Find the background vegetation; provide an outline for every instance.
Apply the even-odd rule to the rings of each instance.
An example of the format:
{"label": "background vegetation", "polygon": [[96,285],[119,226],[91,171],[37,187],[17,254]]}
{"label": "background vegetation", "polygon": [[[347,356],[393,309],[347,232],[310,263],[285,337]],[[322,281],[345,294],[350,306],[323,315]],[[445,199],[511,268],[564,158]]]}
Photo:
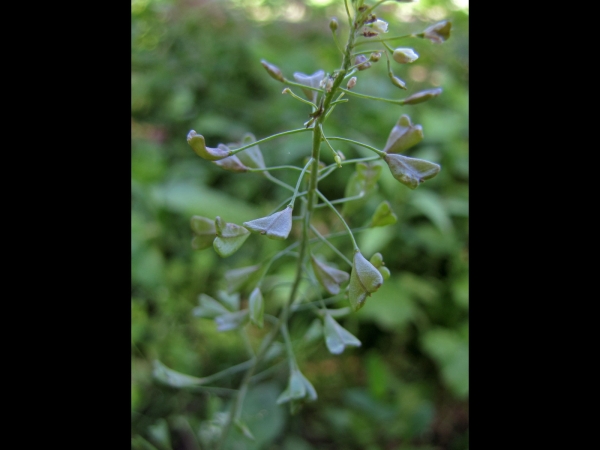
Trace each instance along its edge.
{"label": "background vegetation", "polygon": [[[341,60],[328,28],[329,18],[336,16],[345,35],[343,2],[336,0],[241,0],[219,1],[187,0],[132,0],[132,58],[131,313],[131,417],[132,449],[206,449],[232,392],[225,390],[178,390],[158,384],[152,377],[152,361],[157,358],[172,369],[195,376],[206,376],[248,359],[247,348],[238,332],[217,333],[215,323],[192,316],[201,292],[212,296],[223,287],[222,276],[228,270],[253,264],[272,252],[276,243],[250,238],[239,252],[223,260],[211,249],[198,252],[191,250],[190,216],[220,217],[238,223],[269,214],[287,194],[256,174],[231,174],[197,157],[184,139],[191,128],[204,135],[209,146],[239,140],[246,131],[259,138],[299,126],[307,120],[306,108],[281,92],[284,86],[269,77],[259,62],[263,58],[279,66],[288,78],[295,70],[306,73],[337,68]],[[244,413],[257,441],[240,441],[241,449],[468,449],[468,5],[466,0],[423,0],[413,4],[383,4],[378,13],[397,34],[418,32],[438,20],[449,19],[454,24],[451,38],[441,46],[417,39],[402,43],[417,50],[419,61],[394,70],[410,88],[404,93],[389,82],[383,60],[360,74],[356,91],[396,99],[419,90],[442,86],[442,96],[421,105],[403,107],[355,98],[337,107],[327,123],[329,134],[359,140],[381,148],[399,115],[407,112],[414,123],[423,125],[425,139],[407,153],[441,164],[440,174],[413,192],[400,184],[384,169],[378,191],[349,220],[356,227],[369,219],[376,205],[387,198],[399,222],[356,235],[364,256],[380,251],[392,275],[359,312],[338,320],[362,341],[362,346],[332,357],[321,342],[299,360],[301,369],[314,385],[320,398],[291,417],[287,405],[275,406],[275,400],[287,383],[287,367],[280,364],[255,383],[246,400]],[[267,165],[294,164],[311,153],[307,135],[300,134],[261,145]],[[347,167],[332,173],[320,187],[331,198],[342,197],[353,168]],[[300,316],[290,324],[292,336],[298,338],[310,323]],[[213,384],[223,388],[236,389],[242,373]],[[361,149],[339,144],[346,157],[371,156]],[[332,163],[331,152],[322,151],[324,161]]]}

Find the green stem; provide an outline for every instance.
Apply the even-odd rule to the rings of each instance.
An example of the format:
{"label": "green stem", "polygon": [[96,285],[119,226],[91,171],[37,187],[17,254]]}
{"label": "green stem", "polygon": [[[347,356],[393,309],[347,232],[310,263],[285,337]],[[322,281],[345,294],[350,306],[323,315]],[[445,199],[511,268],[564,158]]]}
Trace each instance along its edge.
{"label": "green stem", "polygon": [[291,169],[299,171],[303,170],[302,169],[296,166],[288,165],[283,165],[281,166],[276,166],[261,168],[248,168],[248,172],[263,172],[276,170]]}
{"label": "green stem", "polygon": [[344,255],[323,236],[320,233],[313,225],[311,225],[311,229],[316,236],[341,258],[351,266],[353,265],[351,261]]}
{"label": "green stem", "polygon": [[385,102],[399,105],[403,105],[404,103],[404,99],[392,100],[394,99],[389,99],[362,94],[352,91],[346,89],[340,88],[340,90],[351,95],[361,98],[381,101]]}
{"label": "green stem", "polygon": [[300,175],[293,195],[291,200],[289,204],[289,207],[293,208],[294,206],[295,200],[298,195],[299,189],[305,173],[308,168],[312,163],[312,157],[307,163],[303,169]]}
{"label": "green stem", "polygon": [[375,42],[381,42],[394,40],[403,39],[411,37],[418,37],[418,35],[414,34],[407,34],[409,35],[404,35],[398,36],[388,37],[380,39],[375,39],[371,38],[356,43],[355,46],[357,46],[365,44],[369,44]]}
{"label": "green stem", "polygon": [[230,150],[229,156],[234,155],[246,149],[259,144],[281,136],[293,134],[301,132],[308,131],[304,128],[299,129],[291,130],[276,134],[251,143],[247,145],[234,149]]}
{"label": "green stem", "polygon": [[274,183],[284,188],[293,192],[294,192],[294,188],[286,183],[285,183],[274,177],[268,172],[263,172],[265,173],[265,177]]}
{"label": "green stem", "polygon": [[309,101],[302,98],[294,93],[294,92],[290,90],[292,89],[286,88],[283,91],[283,93],[285,93],[289,94],[294,98],[304,103],[309,105],[315,110],[318,108],[315,104]]}
{"label": "green stem", "polygon": [[[348,142],[368,149],[378,154],[380,158],[381,157],[384,157],[387,153],[376,148],[358,141],[352,140],[347,138],[339,137],[328,137],[329,140],[338,140]],[[345,161],[345,163],[349,162],[350,161]]]}
{"label": "green stem", "polygon": [[347,230],[350,237],[353,243],[354,251],[359,251],[356,241],[354,237],[350,228],[342,216],[338,211],[331,203],[327,198],[318,191],[317,190],[317,194],[322,201],[327,204],[338,217],[341,221],[344,226]]}

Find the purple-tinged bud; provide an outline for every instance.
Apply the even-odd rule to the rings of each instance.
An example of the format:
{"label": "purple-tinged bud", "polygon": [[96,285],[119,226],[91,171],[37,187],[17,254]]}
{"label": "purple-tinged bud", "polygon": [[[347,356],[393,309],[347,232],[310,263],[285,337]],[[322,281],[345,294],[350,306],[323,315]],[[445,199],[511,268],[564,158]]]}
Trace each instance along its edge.
{"label": "purple-tinged bud", "polygon": [[206,147],[204,137],[192,130],[187,134],[187,140],[188,144],[192,147],[196,154],[205,159],[212,161],[219,160],[228,157],[230,153],[230,149],[223,144],[219,144],[217,149],[214,148]]}
{"label": "purple-tinged bud", "polygon": [[429,40],[434,43],[442,43],[449,39],[451,31],[451,22],[447,21],[441,21],[427,28],[420,36]]}
{"label": "purple-tinged bud", "polygon": [[270,63],[263,59],[261,63],[271,77],[278,81],[283,82],[284,82],[284,78],[282,73],[280,69],[276,66]]}
{"label": "purple-tinged bud", "polygon": [[368,69],[371,65],[370,63],[364,55],[359,55],[355,58],[354,65],[357,65],[358,70],[360,71]]}
{"label": "purple-tinged bud", "polygon": [[402,105],[412,105],[424,102],[432,98],[439,96],[442,92],[442,88],[436,88],[434,89],[426,90],[418,92],[408,97],[402,101]]}
{"label": "purple-tinged bud", "polygon": [[379,52],[374,52],[370,54],[370,56],[369,61],[373,62],[377,62],[379,61],[381,57],[381,53]]}
{"label": "purple-tinged bud", "polygon": [[382,20],[378,19],[373,22],[367,25],[369,27],[377,34],[382,33],[387,33],[388,29],[388,23]]}
{"label": "purple-tinged bud", "polygon": [[394,85],[404,90],[406,90],[406,83],[402,80],[390,72],[388,75],[389,75],[390,79]]}
{"label": "purple-tinged bud", "polygon": [[[323,70],[319,70],[311,75],[307,75],[298,71],[293,74],[294,79],[299,83],[313,88],[319,88],[321,82],[325,76],[325,72]],[[315,103],[318,95],[318,91],[302,88],[303,91],[306,96],[311,102]]]}
{"label": "purple-tinged bud", "polygon": [[411,63],[418,59],[419,55],[411,48],[396,48],[393,53],[393,59],[400,64],[404,64]]}
{"label": "purple-tinged bud", "polygon": [[351,77],[347,84],[347,89],[351,89],[356,85],[357,79],[356,77]]}

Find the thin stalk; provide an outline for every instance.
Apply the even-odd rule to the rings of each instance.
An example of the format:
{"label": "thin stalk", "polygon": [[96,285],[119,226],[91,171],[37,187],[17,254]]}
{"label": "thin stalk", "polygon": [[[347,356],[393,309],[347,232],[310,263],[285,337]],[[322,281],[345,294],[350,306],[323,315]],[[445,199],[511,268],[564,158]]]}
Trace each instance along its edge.
{"label": "thin stalk", "polygon": [[352,262],[344,255],[323,236],[320,233],[313,225],[311,225],[311,229],[316,236],[341,258],[346,262],[352,267]]}
{"label": "thin stalk", "polygon": [[294,193],[290,202],[288,206],[292,208],[294,207],[295,200],[298,195],[299,191],[300,185],[308,168],[312,163],[313,161],[311,157],[303,169],[298,179],[296,187]]}
{"label": "thin stalk", "polygon": [[389,99],[362,94],[352,91],[346,89],[340,88],[340,90],[351,95],[361,98],[381,101],[398,105],[404,105],[404,99],[392,100],[394,99]]}
{"label": "thin stalk", "polygon": [[364,40],[356,43],[355,46],[357,46],[365,44],[370,44],[374,42],[381,42],[395,40],[408,38],[413,37],[418,37],[418,35],[416,34],[408,34],[406,35],[387,37],[381,39],[377,39],[369,38],[368,40]]}
{"label": "thin stalk", "polygon": [[381,157],[382,157],[386,156],[386,152],[380,150],[376,148],[358,141],[353,140],[351,139],[340,137],[328,137],[329,140],[338,140],[348,142],[368,149],[376,153]]}
{"label": "thin stalk", "polygon": [[350,228],[342,216],[338,211],[331,203],[327,198],[318,191],[317,190],[317,194],[321,200],[329,206],[339,218],[347,230],[350,237],[352,241],[354,249],[355,252],[359,251],[356,241],[354,237]]}
{"label": "thin stalk", "polygon": [[246,149],[259,144],[281,136],[293,134],[301,132],[307,131],[305,127],[300,129],[291,130],[276,134],[251,143],[247,145],[234,149],[230,150],[229,156],[234,155]]}
{"label": "thin stalk", "polygon": [[294,188],[286,183],[274,177],[268,172],[264,172],[266,178],[273,182],[274,183],[284,188],[293,192],[294,192]]}
{"label": "thin stalk", "polygon": [[276,166],[261,168],[248,168],[247,172],[263,172],[277,170],[290,169],[294,170],[301,171],[302,169],[296,166],[288,165],[283,165],[281,166]]}

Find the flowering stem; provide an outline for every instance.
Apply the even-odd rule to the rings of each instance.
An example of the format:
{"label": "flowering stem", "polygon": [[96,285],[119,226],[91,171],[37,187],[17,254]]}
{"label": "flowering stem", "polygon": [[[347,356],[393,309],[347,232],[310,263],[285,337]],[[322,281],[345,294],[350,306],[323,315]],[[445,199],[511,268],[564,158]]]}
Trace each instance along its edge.
{"label": "flowering stem", "polygon": [[317,194],[321,200],[331,208],[341,221],[347,230],[350,237],[353,243],[354,251],[359,251],[357,244],[350,228],[344,219],[334,206],[331,203],[327,198],[318,191],[317,190]]}
{"label": "flowering stem", "polygon": [[234,155],[246,149],[259,144],[281,136],[307,131],[307,128],[301,128],[299,129],[291,130],[276,134],[270,136],[251,143],[247,145],[231,150],[229,156]]}
{"label": "flowering stem", "polygon": [[[369,149],[370,150],[376,153],[381,157],[383,157],[387,154],[385,152],[380,150],[376,148],[358,141],[356,141],[349,139],[341,137],[328,137],[329,140],[339,140],[352,143]],[[346,163],[350,162],[350,160],[349,160],[344,163]]]}

